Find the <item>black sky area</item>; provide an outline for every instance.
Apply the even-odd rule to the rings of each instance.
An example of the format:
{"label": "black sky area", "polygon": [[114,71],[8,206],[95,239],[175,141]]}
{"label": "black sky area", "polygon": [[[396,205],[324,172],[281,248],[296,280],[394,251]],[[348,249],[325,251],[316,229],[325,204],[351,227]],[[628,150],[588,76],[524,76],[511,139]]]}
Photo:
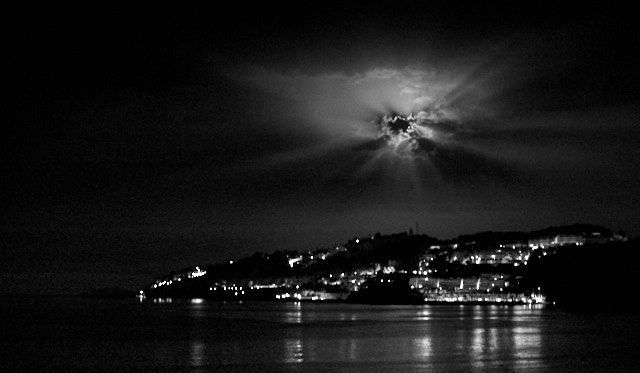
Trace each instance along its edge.
{"label": "black sky area", "polygon": [[[8,9],[3,15],[3,86],[5,90],[2,144],[2,240],[0,268],[5,293],[71,293],[91,288],[116,286],[135,289],[172,270],[245,256],[257,251],[316,249],[342,243],[354,236],[415,230],[443,239],[480,231],[526,231],[578,222],[597,224],[635,236],[640,233],[640,138],[638,96],[638,29],[632,9],[611,3],[596,7],[493,2],[471,6],[449,2],[275,2],[196,5],[145,1],[132,4],[105,2],[51,4]],[[393,147],[388,137],[378,135],[383,115],[417,115],[419,110],[431,115],[419,147],[412,151]]]}

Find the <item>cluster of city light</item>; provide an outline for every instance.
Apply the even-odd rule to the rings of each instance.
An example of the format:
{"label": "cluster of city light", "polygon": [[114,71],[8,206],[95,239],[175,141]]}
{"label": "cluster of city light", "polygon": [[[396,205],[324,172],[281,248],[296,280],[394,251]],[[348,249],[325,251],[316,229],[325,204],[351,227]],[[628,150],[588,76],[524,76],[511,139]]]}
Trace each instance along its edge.
{"label": "cluster of city light", "polygon": [[161,303],[159,304],[168,303],[172,303],[172,298],[154,298],[153,301],[153,303]]}
{"label": "cluster of city light", "polygon": [[[517,256],[508,252],[503,252],[500,248],[493,253],[484,256],[477,253],[473,255],[467,256],[463,254],[451,254],[448,259],[449,262],[459,262],[463,264],[477,264],[486,263],[490,264],[499,262],[502,263],[513,263],[514,266],[518,266],[521,264],[528,265],[529,254],[518,251]],[[422,261],[421,263],[421,270],[422,268]]]}
{"label": "cluster of city light", "polygon": [[410,281],[413,284],[412,289],[416,288],[421,289],[424,287],[440,291],[457,292],[470,290],[479,291],[482,287],[482,291],[490,292],[498,290],[503,293],[508,286],[509,288],[510,282],[506,279],[504,274],[498,274],[488,278],[459,278],[455,279],[443,278],[431,278],[431,280],[427,277],[412,277]]}
{"label": "cluster of city light", "polygon": [[[180,282],[185,276],[184,274],[179,274],[174,276],[170,279],[166,279],[155,282],[152,287],[156,289],[163,286],[167,286],[171,285],[175,282]],[[190,272],[186,276],[188,278],[195,278],[203,276],[208,272],[201,270],[197,265],[194,271]]]}
{"label": "cluster of city light", "polygon": [[300,256],[293,258],[289,258],[288,261],[290,267],[293,268],[294,264],[298,263],[298,262],[302,261],[303,257],[301,256]]}
{"label": "cluster of city light", "polygon": [[291,294],[287,292],[287,293],[280,294],[276,294],[275,297],[277,299],[289,299],[294,298],[292,299],[302,300],[302,294],[298,293],[295,293]]}
{"label": "cluster of city light", "polygon": [[[229,286],[223,285],[220,290],[225,291],[233,292],[235,297],[236,296],[245,295],[245,291],[242,286]],[[213,286],[208,289],[211,291],[217,291],[219,290],[217,286],[215,287],[214,288]]]}
{"label": "cluster of city light", "polygon": [[[298,292],[293,293],[285,292],[286,293],[276,294],[275,297],[276,300],[292,300],[296,302],[299,302],[303,300],[318,301],[324,301],[330,299],[323,293],[318,294],[314,292],[309,292],[309,294],[302,293]],[[330,298],[333,299],[335,298]]]}
{"label": "cluster of city light", "polygon": [[[505,281],[505,275],[491,275],[483,273],[480,278],[459,278],[455,279],[437,274],[437,270],[433,268],[433,261],[439,257],[449,262],[458,262],[462,264],[499,263],[513,261],[514,265],[526,265],[530,256],[531,249],[521,245],[500,245],[501,249],[485,250],[471,254],[467,249],[457,250],[458,243],[439,246],[431,246],[430,249],[439,249],[439,251],[428,250],[420,258],[417,269],[401,270],[397,273],[412,273],[410,288],[418,291],[429,301],[460,302],[474,301],[481,302],[499,302],[544,303],[545,297],[541,294],[526,295],[522,293],[512,294],[513,287],[509,287],[509,281]],[[387,274],[397,272],[393,266],[383,267],[379,263],[371,268],[361,268],[347,272],[331,273],[319,280],[320,284],[339,286],[342,290],[337,292],[315,291],[296,283],[300,279],[288,278],[278,283],[253,283],[255,281],[241,282],[242,286],[225,282],[212,284],[209,290],[230,292],[237,297],[244,296],[246,291],[261,289],[279,289],[283,290],[274,296],[278,300],[291,300],[296,302],[306,300],[318,301],[344,299],[351,292],[357,291],[367,280],[385,283],[393,283],[393,279],[386,276],[382,278],[375,275],[381,272]],[[334,250],[318,250],[293,256],[287,255],[288,266],[292,268],[297,265],[307,266],[310,262],[322,260],[339,252],[348,250],[346,246],[336,246]],[[208,272],[197,266],[193,270],[154,282],[153,288],[171,285],[177,281],[204,276]],[[364,242],[357,238],[350,242],[359,244]],[[139,297],[144,298],[146,294],[141,289]],[[541,251],[540,255],[547,255],[547,251]]]}
{"label": "cluster of city light", "polygon": [[[243,291],[243,287],[234,285],[230,286],[222,285],[221,288],[222,291]],[[215,287],[210,287],[209,290],[212,291],[218,291],[218,287],[217,286]],[[252,289],[254,288],[252,287],[251,287]]]}
{"label": "cluster of city light", "polygon": [[546,303],[546,297],[541,294],[533,294],[530,296],[524,296],[520,294],[512,294],[490,295],[468,294],[463,295],[449,294],[426,294],[428,295],[423,299],[428,302],[430,301],[447,302],[475,302],[498,303],[514,303],[531,304]]}
{"label": "cluster of city light", "polygon": [[260,285],[255,285],[249,287],[253,290],[256,289],[274,288],[281,287],[273,283],[272,284]]}
{"label": "cluster of city light", "polygon": [[163,286],[167,286],[172,284],[173,282],[173,280],[161,280],[163,281],[156,282],[153,286],[154,289]]}
{"label": "cluster of city light", "polygon": [[428,275],[433,272],[436,271],[437,273],[437,270],[433,270],[429,269],[430,270],[414,270],[411,272],[415,275]]}
{"label": "cluster of city light", "polygon": [[[375,269],[367,268],[353,271],[354,274],[342,272],[335,275],[331,273],[329,274],[329,278],[323,277],[319,280],[323,285],[342,286],[351,291],[356,291],[361,284],[368,279],[374,276],[377,271]],[[379,269],[386,273],[392,273],[396,270],[391,266]]]}
{"label": "cluster of city light", "polygon": [[[327,252],[324,250],[318,250],[314,252],[308,251],[306,255],[301,254],[296,256],[291,257],[287,256],[287,261],[290,268],[292,268],[296,265],[299,265],[307,263],[312,263],[318,260],[325,260],[329,257],[335,253],[331,252],[332,251]],[[347,250],[346,247],[336,246],[335,248],[336,252],[345,251]]]}
{"label": "cluster of city light", "polygon": [[207,272],[202,270],[197,266],[196,265],[195,270],[188,274],[189,279],[190,278],[194,278],[204,276]]}
{"label": "cluster of city light", "polygon": [[233,291],[240,290],[238,291],[247,290],[269,289],[280,288],[286,286],[286,283],[278,284],[273,283],[267,284],[261,284],[245,285],[243,286],[235,284],[228,284],[230,285],[224,284],[216,283],[209,288],[210,291]]}

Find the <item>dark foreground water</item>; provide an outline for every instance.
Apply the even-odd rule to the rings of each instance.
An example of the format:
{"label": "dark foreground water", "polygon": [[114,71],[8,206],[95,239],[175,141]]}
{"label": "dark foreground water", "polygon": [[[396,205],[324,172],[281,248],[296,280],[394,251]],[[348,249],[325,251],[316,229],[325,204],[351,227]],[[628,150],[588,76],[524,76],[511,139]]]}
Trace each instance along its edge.
{"label": "dark foreground water", "polygon": [[486,372],[509,371],[560,372],[593,371],[640,372],[640,316],[630,313],[599,313],[571,312],[550,308],[531,308],[523,306],[378,306],[335,304],[251,303],[215,303],[204,301],[179,301],[156,303],[152,301],[64,298],[20,299],[1,299],[2,328],[0,361],[5,371],[110,371],[285,372],[289,371],[366,372]]}

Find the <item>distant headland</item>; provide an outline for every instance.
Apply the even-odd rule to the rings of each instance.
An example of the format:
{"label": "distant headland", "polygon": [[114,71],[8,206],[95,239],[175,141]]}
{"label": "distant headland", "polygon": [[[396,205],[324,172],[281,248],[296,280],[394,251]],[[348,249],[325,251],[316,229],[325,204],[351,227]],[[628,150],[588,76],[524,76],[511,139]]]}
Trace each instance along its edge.
{"label": "distant headland", "polygon": [[455,239],[441,240],[411,231],[387,235],[377,233],[363,237],[353,237],[342,245],[311,251],[276,251],[268,254],[259,252],[247,257],[230,259],[222,263],[195,266],[157,277],[152,283],[140,290],[138,296],[160,302],[175,298],[200,298],[225,301],[242,301],[246,300],[312,302],[345,302],[379,304],[467,303],[480,304],[524,304],[557,303],[564,306],[604,304],[615,306],[632,304],[633,292],[640,283],[640,254],[637,240],[628,238],[623,232],[614,233],[607,228],[588,224],[575,224],[525,232],[484,232],[459,236]]}

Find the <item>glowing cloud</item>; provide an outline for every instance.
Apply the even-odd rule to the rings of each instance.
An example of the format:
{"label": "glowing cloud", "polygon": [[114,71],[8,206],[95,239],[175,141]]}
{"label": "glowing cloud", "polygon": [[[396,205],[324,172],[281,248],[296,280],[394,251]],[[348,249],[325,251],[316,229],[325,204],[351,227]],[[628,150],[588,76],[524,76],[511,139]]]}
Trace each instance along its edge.
{"label": "glowing cloud", "polygon": [[297,114],[296,127],[305,126],[304,130],[320,131],[333,136],[338,133],[350,132],[361,133],[364,129],[370,136],[376,133],[361,127],[379,114],[401,113],[407,115],[412,112],[416,113],[427,108],[435,108],[446,105],[447,94],[455,89],[463,78],[449,72],[440,72],[427,68],[408,68],[402,69],[378,68],[349,75],[344,73],[329,73],[310,75],[297,72],[289,73],[276,72],[261,68],[254,68],[247,71],[237,71],[229,73],[232,78],[249,84],[272,96],[278,97],[289,104],[285,111]]}
{"label": "glowing cloud", "polygon": [[[228,72],[229,77],[282,102],[282,107],[277,108],[288,119],[269,124],[285,135],[300,134],[317,139],[312,145],[295,146],[288,152],[270,158],[291,162],[341,153],[347,162],[362,158],[363,151],[369,158],[357,173],[373,172],[384,164],[391,165],[383,159],[394,156],[400,162],[418,161],[418,165],[409,167],[415,172],[423,172],[427,169],[434,170],[445,176],[477,173],[486,170],[495,175],[496,157],[473,141],[473,135],[483,129],[478,127],[478,123],[487,123],[492,109],[486,100],[497,90],[491,84],[495,79],[488,79],[477,65],[453,66],[448,70],[425,67],[389,68],[377,68],[350,74],[338,72],[313,75],[296,72],[277,72],[262,68]],[[487,74],[494,75],[498,69],[492,67]]]}

